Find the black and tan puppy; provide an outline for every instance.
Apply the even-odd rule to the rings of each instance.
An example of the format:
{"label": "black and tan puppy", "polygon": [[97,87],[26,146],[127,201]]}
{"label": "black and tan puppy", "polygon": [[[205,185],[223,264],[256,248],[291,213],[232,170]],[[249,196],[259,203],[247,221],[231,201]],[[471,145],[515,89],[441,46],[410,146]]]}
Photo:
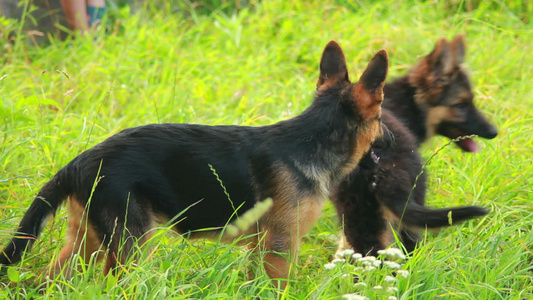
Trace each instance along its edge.
{"label": "black and tan puppy", "polygon": [[[465,51],[464,38],[457,35],[451,43],[443,39],[438,42],[434,50],[424,58],[404,76],[384,86],[385,98],[383,105],[383,122],[394,135],[395,141],[390,149],[374,149],[375,154],[380,157],[379,165],[372,169],[358,168],[344,180],[332,198],[342,222],[346,239],[341,241],[341,248],[350,247],[363,254],[376,255],[378,250],[386,248],[395,241],[391,226],[396,230],[407,251],[411,252],[415,247],[418,240],[418,231],[422,228],[439,228],[487,214],[484,208],[473,206],[437,209],[432,209],[425,206],[426,174],[421,174],[415,187],[415,182],[422,169],[421,157],[417,151],[420,143],[437,134],[453,139],[474,134],[484,138],[491,139],[497,135],[497,131],[476,108],[469,79],[462,66]],[[473,152],[478,149],[472,138],[465,138],[455,143],[464,151]]]}
{"label": "black and tan puppy", "polygon": [[[68,199],[70,217],[67,243],[51,266],[51,275],[57,274],[73,254],[77,253],[87,261],[89,256],[100,249],[105,250],[105,274],[125,262],[131,251],[134,239],[142,243],[156,223],[170,221],[175,230],[192,238],[225,236],[222,228],[263,199],[273,198],[273,207],[258,220],[258,224],[242,234],[254,236],[243,242],[267,251],[265,258],[265,269],[272,278],[287,278],[289,270],[289,260],[294,261],[298,252],[300,239],[316,221],[333,187],[355,168],[374,140],[382,135],[380,106],[383,100],[383,89],[388,69],[388,55],[383,49],[375,55],[357,83],[350,82],[343,52],[337,42],[331,41],[324,50],[320,64],[320,74],[317,91],[311,106],[295,118],[272,125],[260,127],[230,126],[211,126],[187,124],[153,124],[124,130],[79,155],[59,171],[40,191],[23,218],[14,237],[0,255],[0,264],[6,265],[18,262],[39,235],[49,217]],[[252,233],[264,233],[264,239]],[[260,239],[264,244],[256,245]]]}

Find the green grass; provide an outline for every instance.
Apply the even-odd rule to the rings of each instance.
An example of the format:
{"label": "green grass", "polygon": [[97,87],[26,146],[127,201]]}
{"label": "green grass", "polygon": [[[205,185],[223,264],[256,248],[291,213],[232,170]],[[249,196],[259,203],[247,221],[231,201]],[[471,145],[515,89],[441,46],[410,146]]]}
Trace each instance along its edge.
{"label": "green grass", "polygon": [[[41,186],[76,155],[124,128],[152,123],[179,122],[213,124],[266,125],[295,116],[310,104],[318,76],[318,63],[323,46],[331,39],[339,41],[345,52],[352,78],[357,78],[375,52],[383,48],[388,50],[391,63],[390,78],[401,75],[419,58],[430,51],[437,39],[463,33],[467,36],[467,59],[478,106],[500,130],[498,138],[488,141],[478,140],[482,151],[474,155],[463,153],[453,145],[443,149],[429,165],[428,205],[435,207],[476,204],[489,208],[492,212],[486,217],[428,235],[414,255],[403,267],[412,274],[393,283],[383,282],[384,276],[392,272],[387,268],[363,272],[346,264],[327,271],[324,267],[335,251],[338,225],[332,205],[327,206],[319,222],[305,238],[296,271],[286,291],[275,288],[262,270],[252,282],[245,277],[249,254],[240,247],[202,240],[190,242],[163,229],[150,242],[154,252],[142,254],[137,266],[126,269],[120,278],[102,276],[99,265],[75,276],[70,283],[59,278],[47,285],[39,285],[36,280],[60,249],[66,227],[64,210],[60,211],[23,262],[11,268],[9,277],[0,279],[0,297],[11,298],[193,298],[230,298],[339,299],[344,294],[357,292],[372,299],[385,299],[391,294],[401,299],[525,299],[533,297],[533,163],[533,104],[532,7],[521,1],[411,1],[305,1],[256,1],[234,14],[226,6],[222,12],[200,13],[153,5],[129,17],[127,9],[116,12],[116,21],[106,34],[102,29],[93,35],[63,42],[52,39],[48,47],[29,47],[23,43],[2,46],[0,73],[0,242],[4,245]],[[436,138],[420,149],[427,159],[448,141]],[[7,41],[6,32],[18,32],[18,24],[1,20],[0,37]],[[378,284],[397,287],[399,291],[390,293],[373,289]],[[367,287],[353,286],[352,274],[358,274]]]}

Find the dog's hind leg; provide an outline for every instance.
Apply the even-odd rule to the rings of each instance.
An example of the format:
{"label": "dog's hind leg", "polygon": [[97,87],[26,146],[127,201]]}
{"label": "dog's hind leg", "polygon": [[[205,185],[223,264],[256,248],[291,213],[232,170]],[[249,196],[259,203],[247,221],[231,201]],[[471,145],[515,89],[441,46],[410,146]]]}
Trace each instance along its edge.
{"label": "dog's hind leg", "polygon": [[102,226],[106,236],[105,243],[108,250],[104,270],[104,274],[108,274],[110,271],[116,274],[118,270],[117,266],[124,266],[128,263],[135,263],[139,256],[138,249],[134,246],[141,246],[147,242],[153,234],[151,230],[155,227],[155,218],[150,208],[142,204],[134,195],[130,195],[127,207],[122,210],[116,210],[113,215],[110,211],[105,212],[106,216],[105,218],[106,222]]}
{"label": "dog's hind leg", "polygon": [[60,274],[63,269],[65,278],[71,278],[73,275],[73,265],[76,263],[70,259],[75,255],[79,255],[83,263],[87,264],[92,254],[97,253],[95,257],[97,261],[102,259],[105,247],[102,243],[102,239],[95,229],[94,225],[88,220],[86,208],[81,205],[79,201],[71,196],[69,199],[68,211],[69,217],[69,223],[67,231],[67,243],[62,249],[57,259],[49,265],[48,276],[52,278]]}

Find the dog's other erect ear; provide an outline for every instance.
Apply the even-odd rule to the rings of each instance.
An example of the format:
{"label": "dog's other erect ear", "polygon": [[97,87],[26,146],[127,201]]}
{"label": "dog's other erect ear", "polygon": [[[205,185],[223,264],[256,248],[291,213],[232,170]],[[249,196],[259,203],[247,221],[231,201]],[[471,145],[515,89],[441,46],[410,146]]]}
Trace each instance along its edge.
{"label": "dog's other erect ear", "polygon": [[388,53],[384,50],[380,50],[374,56],[361,76],[359,81],[352,91],[352,97],[357,103],[361,115],[365,118],[370,118],[379,113],[381,104],[384,98],[383,91],[388,71]]}
{"label": "dog's other erect ear", "polygon": [[382,94],[382,90],[387,76],[389,63],[388,60],[388,55],[386,50],[380,50],[374,56],[361,76],[359,82],[367,89],[369,93],[375,93]]}
{"label": "dog's other erect ear", "polygon": [[451,43],[452,47],[453,55],[453,62],[455,66],[459,65],[464,62],[465,50],[466,47],[465,44],[464,36],[460,34],[456,35]]}
{"label": "dog's other erect ear", "polygon": [[426,58],[429,66],[430,72],[434,74],[434,78],[441,78],[444,74],[448,74],[452,71],[454,66],[453,61],[453,54],[449,44],[446,39],[442,38],[437,43],[434,49]]}
{"label": "dog's other erect ear", "polygon": [[342,81],[349,82],[349,78],[344,54],[340,46],[337,42],[332,40],[326,46],[323,52],[322,57],[320,63],[320,75],[319,79],[317,83],[317,89],[321,88],[321,87],[330,85],[335,84]]}

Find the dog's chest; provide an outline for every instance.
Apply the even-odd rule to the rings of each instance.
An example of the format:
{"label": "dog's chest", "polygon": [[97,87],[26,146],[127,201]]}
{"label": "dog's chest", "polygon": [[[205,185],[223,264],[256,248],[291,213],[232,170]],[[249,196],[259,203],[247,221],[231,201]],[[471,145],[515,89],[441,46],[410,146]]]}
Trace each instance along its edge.
{"label": "dog's chest", "polygon": [[319,203],[324,203],[330,193],[332,184],[332,175],[330,171],[326,169],[313,165],[303,166],[297,163],[296,165],[298,169],[302,172],[307,179],[313,183],[309,187],[311,193],[312,193]]}

